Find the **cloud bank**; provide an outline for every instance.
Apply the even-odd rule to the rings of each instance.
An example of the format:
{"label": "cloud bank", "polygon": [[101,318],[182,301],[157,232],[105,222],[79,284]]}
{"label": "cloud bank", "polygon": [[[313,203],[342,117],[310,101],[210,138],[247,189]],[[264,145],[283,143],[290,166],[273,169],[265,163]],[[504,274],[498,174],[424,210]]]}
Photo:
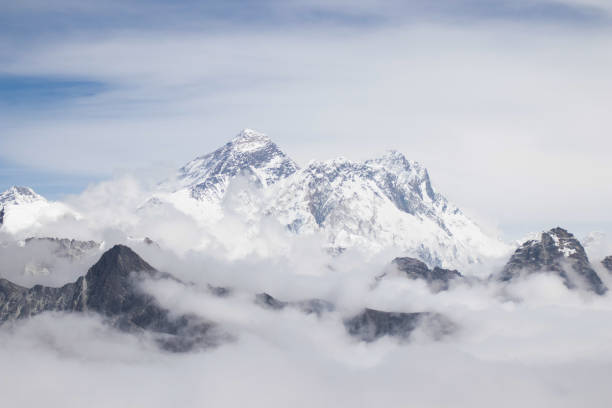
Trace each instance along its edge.
{"label": "cloud bank", "polygon": [[[14,85],[32,80],[50,84],[55,99],[35,94],[16,104],[6,104],[2,120],[2,158],[21,165],[57,174],[58,179],[69,179],[74,174],[95,180],[116,173],[178,167],[197,155],[213,150],[245,126],[265,131],[300,163],[342,155],[359,160],[393,147],[428,166],[436,186],[460,206],[497,223],[513,238],[564,221],[568,227],[582,234],[594,229],[612,230],[606,204],[612,197],[606,178],[611,169],[605,152],[609,151],[610,59],[609,8],[605,2],[592,1],[448,2],[426,6],[424,2],[364,2],[357,6],[343,2],[267,2],[238,10],[212,3],[207,7],[184,4],[171,9],[156,1],[146,10],[133,3],[66,2],[60,31],[53,23],[60,17],[39,2],[4,7],[13,22],[31,18],[53,34],[28,36],[15,30],[1,48],[0,74]],[[380,16],[370,23],[371,18],[340,18],[347,15]],[[92,20],[81,16],[100,16],[98,23],[78,24]],[[167,25],[154,17],[168,15]],[[135,24],[136,16],[148,25]]]}
{"label": "cloud bank", "polygon": [[[569,290],[554,276],[533,276],[504,287],[492,282],[455,284],[450,291],[433,294],[423,282],[391,277],[375,285],[374,280],[397,253],[382,253],[373,257],[351,250],[336,258],[321,252],[321,237],[288,237],[282,227],[272,221],[256,229],[237,216],[221,224],[205,226],[166,206],[134,218],[131,211],[145,203],[152,185],[195,156],[215,149],[243,127],[262,129],[302,164],[313,158],[326,159],[340,154],[359,159],[392,147],[427,165],[437,188],[467,211],[500,224],[510,236],[561,224],[578,233],[593,229],[610,231],[610,137],[610,6],[603,0],[460,2],[285,2],[192,4],[151,2],[145,11],[139,2],[64,2],[60,5],[30,0],[0,7],[0,91],[4,101],[0,103],[1,159],[47,173],[114,180],[90,185],[84,193],[64,198],[81,215],[23,232],[22,239],[31,234],[92,239],[106,246],[125,242],[157,268],[171,273],[189,285],[148,282],[143,288],[165,306],[213,319],[237,339],[216,349],[178,355],[161,352],[149,338],[116,332],[95,316],[45,314],[0,329],[0,392],[6,405],[167,406],[344,406],[607,407],[612,398],[611,295],[596,297]],[[451,318],[460,330],[439,342],[418,331],[407,345],[385,338],[368,345],[348,337],[341,320],[364,307],[393,311],[435,311]],[[21,246],[2,235],[0,276],[28,286],[38,283],[59,286],[86,272],[98,255],[97,251],[75,260],[57,259],[46,246]],[[339,310],[319,318],[293,310],[271,311],[254,305],[253,294],[264,291],[282,300],[320,298],[335,302]],[[210,295],[207,284],[234,288],[232,297],[221,299]],[[502,268],[494,261],[467,272],[483,277]],[[32,80],[47,92],[23,93]],[[592,254],[609,255],[606,247],[593,246]],[[598,269],[608,287],[611,277]],[[141,241],[150,236],[159,247]]]}
{"label": "cloud bank", "polygon": [[[153,265],[188,283],[146,281],[141,289],[153,295],[160,304],[178,314],[191,313],[216,322],[235,339],[217,348],[177,355],[161,351],[148,336],[119,333],[93,315],[49,313],[2,327],[0,334],[0,364],[7,369],[0,374],[0,390],[7,404],[60,406],[74,403],[95,406],[165,406],[178,403],[184,406],[328,406],[332,400],[335,406],[462,406],[468,407],[503,406],[606,406],[611,397],[608,385],[612,371],[611,332],[612,297],[568,290],[555,275],[533,275],[509,285],[478,279],[452,283],[450,291],[433,293],[424,282],[391,275],[375,284],[375,280],[396,254],[383,253],[373,257],[351,250],[333,258],[321,250],[319,238],[285,236],[282,228],[271,225],[253,239],[245,239],[240,253],[231,245],[251,227],[237,218],[207,229],[162,207],[158,213],[136,219],[123,210],[140,204],[147,195],[147,187],[132,178],[123,178],[103,183],[68,201],[84,218],[45,227],[35,233],[64,234],[104,241],[107,248],[117,242],[127,243]],[[456,323],[458,331],[436,342],[423,329],[414,333],[409,344],[386,337],[368,345],[349,337],[341,321],[365,307],[400,312],[429,311],[441,313]],[[37,283],[60,285],[85,272],[99,251],[72,262],[56,260],[45,245],[16,247],[3,236],[1,276],[28,286]],[[338,309],[320,317],[289,308],[279,311],[264,309],[254,303],[254,294],[265,291],[287,302],[319,297],[334,303]],[[39,260],[51,265],[49,275],[25,275],[24,263]],[[500,271],[500,265],[491,262],[466,273],[483,276]],[[208,284],[232,288],[232,295],[222,299],[209,293]],[[160,247],[134,239],[149,233]],[[601,273],[609,286],[612,278]]]}

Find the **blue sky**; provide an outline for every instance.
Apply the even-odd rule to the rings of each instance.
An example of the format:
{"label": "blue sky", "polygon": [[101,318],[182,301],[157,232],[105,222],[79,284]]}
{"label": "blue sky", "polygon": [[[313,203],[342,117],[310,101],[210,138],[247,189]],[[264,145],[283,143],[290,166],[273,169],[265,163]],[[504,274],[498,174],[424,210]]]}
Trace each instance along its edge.
{"label": "blue sky", "polygon": [[607,0],[565,0],[311,1],[58,1],[27,0],[0,4],[0,188],[26,183],[51,199],[78,192],[93,182],[128,172],[160,174],[219,146],[245,126],[266,132],[300,163],[342,155],[359,160],[392,148],[426,164],[438,189],[462,207],[505,229],[512,236],[551,224],[568,223],[584,231],[601,224],[610,231],[609,203],[612,195],[607,179],[612,169],[605,152],[609,150],[612,58],[610,28],[612,6]]}

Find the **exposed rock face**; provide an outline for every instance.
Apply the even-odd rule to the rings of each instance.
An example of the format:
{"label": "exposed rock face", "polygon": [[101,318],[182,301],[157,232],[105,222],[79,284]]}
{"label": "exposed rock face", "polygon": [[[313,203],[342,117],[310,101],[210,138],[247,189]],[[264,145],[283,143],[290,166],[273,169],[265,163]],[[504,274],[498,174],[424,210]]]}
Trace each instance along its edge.
{"label": "exposed rock face", "polygon": [[601,295],[605,293],[607,289],[591,265],[584,249],[580,243],[572,234],[565,230],[557,227],[541,234],[541,239],[527,241],[516,250],[504,268],[500,276],[501,281],[509,281],[525,273],[551,272],[557,274],[562,278],[565,285],[570,289],[582,287]]}
{"label": "exposed rock face", "polygon": [[273,215],[296,234],[322,233],[331,248],[348,248],[355,247],[375,252],[387,248],[397,248],[432,265],[440,266],[473,263],[485,255],[501,255],[505,250],[505,246],[498,241],[485,235],[479,227],[443,196],[434,190],[427,169],[417,162],[411,161],[398,152],[392,151],[379,158],[362,162],[351,161],[343,158],[322,162],[316,161],[276,184],[274,197],[265,205],[264,213]]}
{"label": "exposed rock face", "polygon": [[163,348],[174,351],[185,351],[197,346],[215,345],[218,339],[212,335],[213,324],[193,316],[171,316],[170,311],[159,306],[153,297],[139,290],[137,283],[141,279],[147,278],[158,279],[170,279],[169,275],[156,270],[126,246],[118,245],[105,252],[95,265],[91,267],[85,276],[78,278],[76,282],[55,288],[37,285],[29,289],[14,284],[4,279],[0,279],[0,322],[30,317],[46,311],[82,312],[89,311],[99,313],[114,325],[123,330],[132,331],[147,330],[157,334],[157,340]]}
{"label": "exposed rock face", "polygon": [[276,310],[280,310],[284,308],[290,303],[278,300],[266,292],[262,293],[256,294],[255,299],[256,304],[265,308]]}
{"label": "exposed rock face", "polygon": [[208,284],[207,287],[210,293],[218,297],[227,297],[231,295],[232,293],[232,289],[227,287],[215,286]]}
{"label": "exposed rock face", "polygon": [[54,255],[63,258],[74,259],[79,258],[87,254],[88,252],[100,249],[101,245],[100,243],[93,241],[83,241],[72,239],[48,237],[33,237],[25,239],[25,245],[48,244],[52,246]]}
{"label": "exposed rock face", "polygon": [[438,339],[455,331],[457,327],[450,320],[439,314],[426,312],[410,313],[388,312],[371,309],[365,309],[364,311],[355,316],[344,321],[345,328],[349,334],[366,342],[372,342],[384,336],[389,336],[396,337],[402,340],[408,340],[413,331],[420,326],[433,338]]}
{"label": "exposed rock face", "polygon": [[287,307],[292,307],[297,309],[306,314],[315,314],[319,316],[326,312],[332,312],[336,307],[330,302],[320,299],[310,299],[292,302],[281,301],[264,292],[256,295],[255,298],[255,303],[265,308],[273,310],[281,310]]}
{"label": "exposed rock face", "polygon": [[458,271],[434,267],[433,269],[429,269],[426,264],[415,258],[403,257],[398,257],[393,260],[392,263],[401,272],[411,279],[421,279],[425,280],[432,290],[436,291],[448,290],[450,281],[464,277]]}
{"label": "exposed rock face", "polygon": [[324,246],[332,252],[340,253],[346,248],[356,248],[375,252],[394,247],[433,266],[458,265],[477,262],[484,257],[504,255],[509,248],[496,238],[487,236],[478,226],[443,196],[435,190],[425,167],[396,151],[391,151],[381,157],[359,162],[340,158],[328,161],[313,161],[301,169],[265,135],[246,129],[227,144],[209,154],[194,159],[179,170],[177,180],[162,183],[157,195],[140,208],[144,210],[168,204],[205,224],[221,220],[228,211],[239,214],[254,224],[271,216],[295,234],[316,234],[325,237]]}
{"label": "exposed rock face", "polygon": [[612,273],[612,256],[607,256],[602,262],[602,263],[606,269]]}
{"label": "exposed rock face", "polygon": [[84,278],[80,277],[76,282],[65,285],[59,288],[47,287],[37,285],[29,289],[15,284],[5,279],[0,279],[0,322],[4,322],[10,320],[25,318],[47,311],[83,311],[85,308],[86,284]]}
{"label": "exposed rock face", "polygon": [[179,170],[178,181],[183,188],[189,188],[194,198],[204,200],[219,199],[223,197],[231,178],[240,175],[250,178],[257,184],[265,187],[293,174],[298,168],[297,164],[283,152],[265,135],[249,129],[245,129],[232,140],[220,148],[209,154],[194,159]]}
{"label": "exposed rock face", "polygon": [[318,317],[325,313],[335,311],[335,305],[325,300],[319,299],[309,299],[290,303],[304,313],[309,314],[316,314]]}

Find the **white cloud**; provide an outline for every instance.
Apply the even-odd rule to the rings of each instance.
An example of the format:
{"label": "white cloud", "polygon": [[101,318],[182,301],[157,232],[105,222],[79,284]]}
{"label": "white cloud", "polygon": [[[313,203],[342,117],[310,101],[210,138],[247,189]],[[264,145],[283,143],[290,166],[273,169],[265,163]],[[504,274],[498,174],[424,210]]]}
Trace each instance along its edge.
{"label": "white cloud", "polygon": [[[275,261],[260,263],[247,260],[237,264],[208,263],[211,253],[192,253],[193,261],[158,251],[153,260],[173,265],[172,271],[182,278],[199,276],[196,286],[184,287],[175,283],[150,282],[145,288],[178,313],[194,313],[212,319],[237,336],[237,340],[212,350],[178,355],[161,352],[146,338],[115,332],[93,316],[46,314],[0,330],[0,364],[7,369],[0,374],[0,388],[5,404],[57,406],[76,403],[92,406],[166,406],[171,402],[185,407],[208,405],[231,407],[248,405],[268,407],[330,405],[342,407],[383,405],[396,408],[409,405],[474,407],[501,406],[605,406],[611,397],[608,384],[611,378],[612,354],[609,346],[612,335],[607,322],[612,312],[612,297],[585,297],[567,290],[555,277],[532,277],[506,289],[517,302],[509,302],[496,284],[460,285],[447,292],[431,294],[422,283],[397,277],[385,280],[373,290],[371,285],[376,265],[365,265],[356,269],[349,258],[338,258],[334,271],[324,268],[315,279],[305,277],[292,268],[302,260],[289,260],[276,272]],[[454,319],[461,331],[439,343],[418,335],[409,345],[386,339],[367,345],[348,338],[339,319],[356,308],[366,306],[398,311],[437,310]],[[252,303],[253,290],[259,285],[283,300],[323,293],[331,287],[340,310],[319,319],[290,310],[278,312],[261,309]],[[206,293],[205,282],[214,275],[213,267],[220,269],[215,273],[236,289],[230,298],[216,298]],[[200,263],[198,272],[190,269]]]}
{"label": "white cloud", "polygon": [[612,171],[605,152],[610,149],[608,107],[611,103],[608,76],[612,64],[608,31],[504,23],[494,26],[488,24],[457,27],[434,25],[371,29],[289,30],[206,34],[196,33],[116,32],[82,41],[71,39],[45,45],[5,63],[2,71],[29,75],[83,76],[112,84],[109,91],[53,110],[53,115],[29,121],[18,115],[5,119],[9,125],[0,144],[6,157],[43,168],[105,175],[118,168],[150,167],[153,162],[175,167],[226,142],[240,128],[248,126],[265,131],[300,162],[343,155],[360,159],[393,147],[428,165],[436,187],[462,206],[505,225],[565,223],[610,223],[606,204],[612,197],[605,175]]}
{"label": "white cloud", "polygon": [[[160,351],[146,338],[117,333],[94,316],[44,315],[0,329],[0,391],[5,405],[18,406],[255,406],[333,406],[607,407],[612,397],[611,294],[600,298],[568,291],[555,276],[532,276],[502,290],[496,283],[459,284],[450,291],[432,294],[422,282],[389,277],[373,288],[373,280],[395,254],[384,253],[372,258],[350,251],[335,259],[322,254],[318,237],[287,237],[280,225],[266,224],[255,239],[247,233],[251,226],[237,217],[207,228],[167,206],[135,218],[131,212],[148,198],[150,186],[174,167],[225,142],[243,126],[264,130],[300,163],[341,155],[362,159],[392,147],[427,165],[437,188],[467,210],[504,224],[610,223],[610,118],[612,61],[608,28],[587,29],[553,23],[482,22],[461,25],[425,24],[340,28],[300,25],[295,27],[200,31],[114,30],[83,33],[83,39],[54,37],[29,49],[13,49],[5,42],[1,73],[85,78],[110,84],[109,91],[42,110],[3,114],[2,156],[44,169],[119,176],[66,200],[84,218],[47,225],[35,233],[126,244],[128,236],[153,238],[162,248],[129,242],[150,263],[196,286],[152,284],[146,287],[166,306],[211,318],[238,337],[238,341],[204,352],[173,356]],[[366,346],[347,337],[340,319],[364,306],[395,311],[434,310],[448,315],[461,330],[441,343],[419,335],[408,346],[386,339]],[[1,276],[28,286],[37,282],[58,286],[84,273],[93,260],[57,261],[43,248],[18,250],[12,243],[1,247]],[[284,301],[318,297],[334,301],[340,310],[319,320],[290,310],[274,313],[251,304],[253,294],[264,290]],[[51,276],[24,276],[24,265],[33,260],[51,263]],[[206,294],[207,283],[235,288],[235,296],[221,300]],[[500,269],[500,261],[467,272],[483,276]],[[597,1],[566,1],[574,5],[608,6]],[[140,177],[121,176],[136,168]],[[331,5],[343,11],[344,1]],[[73,8],[91,7],[71,2]]]}

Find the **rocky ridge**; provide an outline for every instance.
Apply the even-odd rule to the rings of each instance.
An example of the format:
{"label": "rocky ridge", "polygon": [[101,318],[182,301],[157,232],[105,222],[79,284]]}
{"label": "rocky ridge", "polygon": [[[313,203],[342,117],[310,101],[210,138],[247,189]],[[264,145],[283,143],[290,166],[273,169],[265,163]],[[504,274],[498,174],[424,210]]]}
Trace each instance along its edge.
{"label": "rocky ridge", "polygon": [[157,271],[129,248],[121,245],[116,245],[102,255],[99,261],[89,269],[86,275],[79,278],[74,282],[57,288],[38,285],[31,288],[25,288],[4,279],[0,279],[0,323],[31,317],[47,311],[64,312],[94,312],[102,316],[111,324],[122,330],[136,332],[145,330],[156,335],[156,341],[165,349],[173,351],[186,351],[195,347],[211,346],[217,343],[218,339],[214,333],[214,325],[195,316],[185,315],[175,316],[168,310],[159,306],[153,297],[141,291],[137,283],[143,279],[172,279],[170,275]]}
{"label": "rocky ridge", "polygon": [[607,292],[607,288],[593,268],[581,243],[570,232],[558,227],[541,234],[540,239],[529,240],[522,244],[513,254],[499,276],[500,281],[509,281],[517,278],[524,274],[541,273],[545,272],[557,274],[569,289],[584,288],[601,295]]}
{"label": "rocky ridge", "polygon": [[[463,275],[456,270],[452,270],[435,267],[431,269],[424,263],[418,259],[407,257],[399,257],[392,260],[392,265],[403,275],[411,279],[415,280],[419,279],[424,280],[433,291],[437,292],[449,289],[451,282],[457,279],[463,278]],[[384,274],[380,277],[383,277],[387,274]]]}

